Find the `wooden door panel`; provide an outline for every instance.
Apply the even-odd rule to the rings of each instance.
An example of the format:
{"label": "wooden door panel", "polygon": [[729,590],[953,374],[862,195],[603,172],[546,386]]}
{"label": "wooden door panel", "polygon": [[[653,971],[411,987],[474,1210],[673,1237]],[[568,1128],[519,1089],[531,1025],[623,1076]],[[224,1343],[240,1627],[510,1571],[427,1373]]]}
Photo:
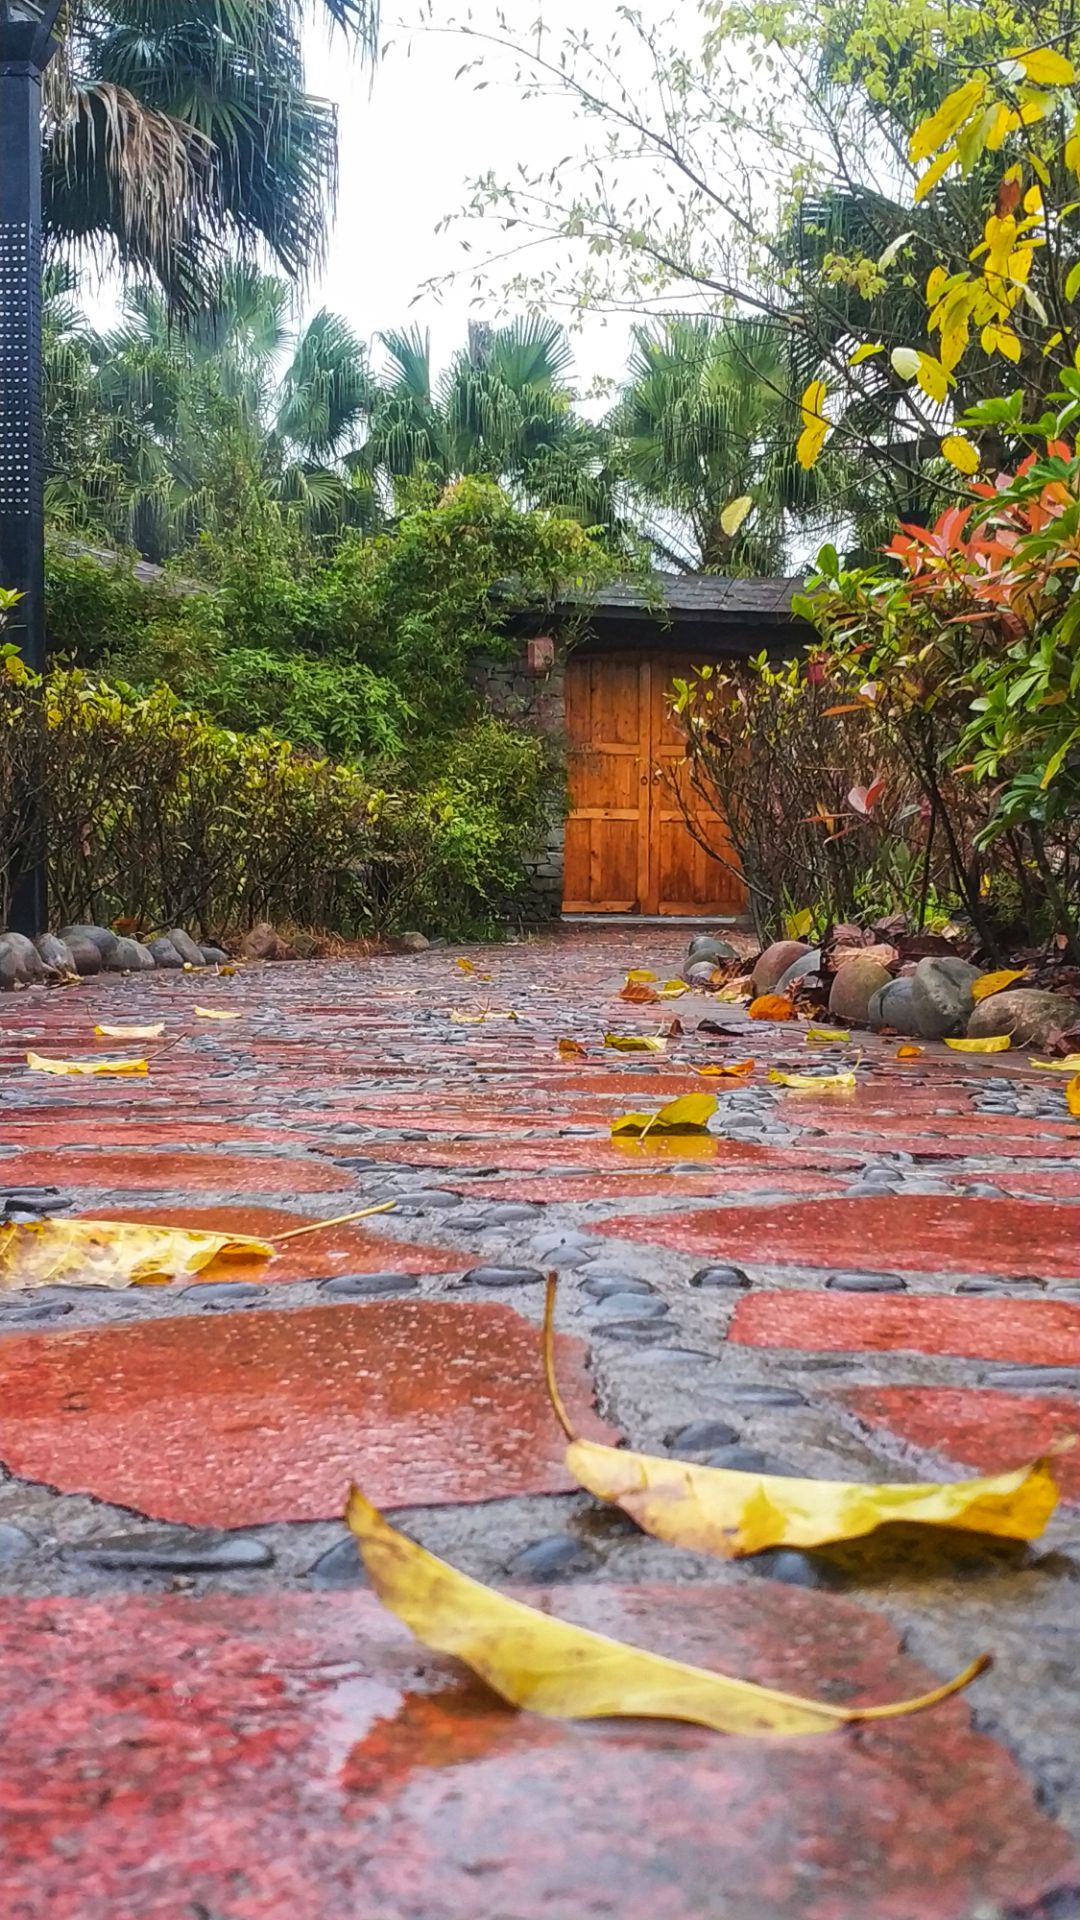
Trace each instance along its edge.
{"label": "wooden door panel", "polygon": [[[652,864],[650,911],[667,915],[738,916],[746,911],[746,891],[737,871],[737,860],[726,832],[718,801],[711,805],[708,795],[695,793],[685,761],[685,741],[676,716],[671,713],[669,696],[674,678],[688,675],[692,661],[667,659],[654,661],[651,686]],[[679,798],[684,797],[700,837],[707,844],[703,847],[687,826]],[[716,848],[732,860],[734,873],[705,849]]]}
{"label": "wooden door panel", "polygon": [[640,656],[575,656],[568,662],[566,696],[571,811],[567,824],[564,860],[564,911],[640,912],[649,870],[649,706],[643,697]]}

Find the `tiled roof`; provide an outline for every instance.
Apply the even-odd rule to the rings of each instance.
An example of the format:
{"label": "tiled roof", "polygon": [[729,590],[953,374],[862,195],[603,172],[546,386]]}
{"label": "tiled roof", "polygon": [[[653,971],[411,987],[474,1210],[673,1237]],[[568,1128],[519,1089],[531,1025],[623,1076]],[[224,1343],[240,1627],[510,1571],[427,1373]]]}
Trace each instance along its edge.
{"label": "tiled roof", "polygon": [[802,576],[741,578],[706,574],[655,574],[652,593],[632,582],[618,582],[602,588],[590,603],[596,612],[655,611],[662,620],[664,613],[743,620],[754,617],[777,618],[791,617],[791,597],[803,587]]}

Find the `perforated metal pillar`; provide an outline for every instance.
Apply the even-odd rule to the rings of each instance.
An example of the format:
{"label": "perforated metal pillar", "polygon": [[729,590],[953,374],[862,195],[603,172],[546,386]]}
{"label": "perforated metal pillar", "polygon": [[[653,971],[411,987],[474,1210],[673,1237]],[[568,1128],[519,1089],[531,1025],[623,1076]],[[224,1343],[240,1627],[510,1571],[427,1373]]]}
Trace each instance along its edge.
{"label": "perforated metal pillar", "polygon": [[[10,620],[4,637],[19,645],[26,664],[37,672],[45,666],[43,466],[41,432],[41,70],[33,60],[0,60],[0,584],[23,595]],[[46,838],[41,716],[28,701],[26,723],[34,734],[30,784],[11,880],[8,925],[31,936],[47,927]]]}

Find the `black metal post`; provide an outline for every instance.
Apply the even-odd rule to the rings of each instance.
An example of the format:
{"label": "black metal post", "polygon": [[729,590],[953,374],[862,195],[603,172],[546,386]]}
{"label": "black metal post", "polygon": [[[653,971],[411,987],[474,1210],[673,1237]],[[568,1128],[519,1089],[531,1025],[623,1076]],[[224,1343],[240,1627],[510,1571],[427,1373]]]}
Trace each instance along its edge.
{"label": "black metal post", "polygon": [[[10,28],[0,22],[0,585],[23,595],[10,617],[5,636],[19,646],[26,665],[39,674],[45,666],[44,575],[44,530],[41,371],[41,78],[53,43],[33,44],[25,26]],[[43,769],[33,780],[26,830],[15,861],[8,919],[12,929],[31,935],[47,930],[47,867]]]}

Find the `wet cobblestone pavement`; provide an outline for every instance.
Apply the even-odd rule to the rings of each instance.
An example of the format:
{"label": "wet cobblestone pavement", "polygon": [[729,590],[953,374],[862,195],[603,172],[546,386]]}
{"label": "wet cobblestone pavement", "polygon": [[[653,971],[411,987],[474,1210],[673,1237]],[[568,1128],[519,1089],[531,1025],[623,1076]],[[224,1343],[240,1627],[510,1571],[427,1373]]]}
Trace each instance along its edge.
{"label": "wet cobblestone pavement", "polygon": [[[59,1286],[0,1295],[0,1839],[10,1920],[700,1920],[1067,1920],[1080,1914],[1080,1455],[1061,1460],[1062,1507],[1034,1546],[903,1527],[813,1554],[780,1549],[734,1564],[666,1548],[572,1488],[544,1391],[538,1346],[545,1270],[559,1269],[560,1377],[584,1432],[722,1465],[854,1480],[937,1478],[1015,1466],[1080,1425],[1080,1125],[1066,1114],[1063,1076],[1031,1069],[1027,1055],[897,1057],[897,1042],[865,1035],[856,1093],[801,1096],[765,1081],[768,1066],[806,1069],[804,1029],[759,1023],[699,995],[644,1008],[617,998],[628,965],[675,973],[684,943],[667,929],[592,929],[503,946],[405,957],[95,981],[0,1003],[0,1192],[17,1219],[46,1210],[272,1234],[392,1199],[394,1211],[296,1241],[268,1265],[116,1293]],[[352,1476],[419,1541],[477,1578],[539,1593],[550,1611],[691,1661],[847,1704],[920,1691],[989,1649],[996,1664],[972,1691],[926,1714],[812,1739],[750,1742],[663,1723],[556,1724],[512,1713],[410,1637],[368,1594],[339,1514]],[[51,1078],[24,1069],[27,1048],[64,1058],[139,1050],[93,1037],[94,1023],[160,1021],[169,1046],[145,1078]],[[709,1140],[611,1141],[614,1116],[705,1088],[720,1101]],[[676,1016],[684,1029],[661,1056],[605,1052],[603,1032],[664,1033]],[[700,1080],[694,1067],[755,1056],[750,1081]],[[197,1003],[241,1013],[230,1023],[196,1019]],[[587,1057],[560,1059],[558,1039],[578,1040]]]}

